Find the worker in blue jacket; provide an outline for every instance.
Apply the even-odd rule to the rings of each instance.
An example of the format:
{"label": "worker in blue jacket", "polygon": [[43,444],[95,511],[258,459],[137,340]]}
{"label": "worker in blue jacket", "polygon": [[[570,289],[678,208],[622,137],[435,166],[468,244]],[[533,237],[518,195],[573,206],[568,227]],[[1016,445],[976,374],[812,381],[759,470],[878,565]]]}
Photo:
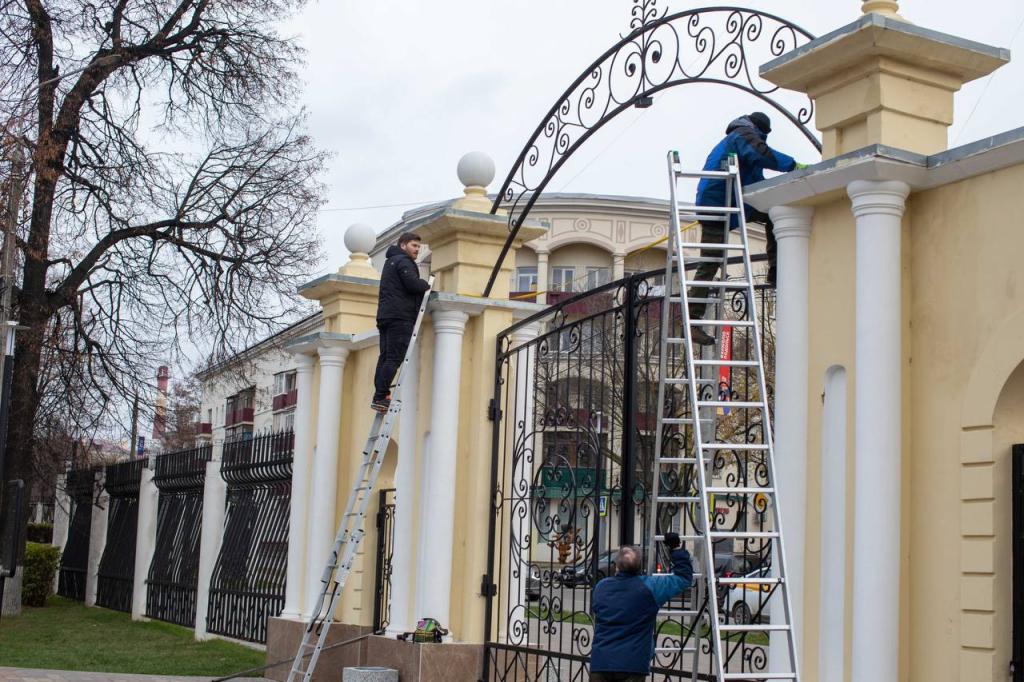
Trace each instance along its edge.
{"label": "worker in blue jacket", "polygon": [[[760,111],[733,120],[726,129],[726,136],[712,149],[703,170],[727,170],[729,155],[737,155],[742,185],[746,187],[763,180],[765,169],[786,172],[807,166],[798,163],[791,157],[768,146],[766,141],[771,129],[771,122],[768,116]],[[734,197],[729,197],[725,179],[702,179],[698,186],[696,205],[702,206],[724,207],[734,205]],[[765,224],[767,244],[766,249],[769,265],[767,280],[769,286],[774,287],[776,279],[776,244],[772,222],[767,214],[746,204],[745,213],[746,221]],[[725,221],[701,221],[702,243],[723,243],[727,241]],[[693,279],[705,281],[713,280],[718,271],[720,263],[701,263]],[[693,341],[701,345],[714,345],[715,338],[696,326],[692,334]],[[689,305],[691,321],[703,317],[706,303],[697,301]],[[708,298],[708,287],[693,287],[689,294],[691,298]],[[703,250],[702,257],[721,258],[721,251]],[[738,216],[731,216],[728,229],[738,228]]]}
{"label": "worker in blue jacket", "polygon": [[655,653],[655,631],[658,611],[664,604],[690,587],[693,581],[693,569],[689,552],[680,546],[679,534],[666,533],[664,543],[671,551],[672,573],[668,575],[649,576],[641,575],[641,558],[637,547],[623,546],[617,553],[615,559],[616,574],[600,581],[593,590],[592,607],[594,622],[594,636],[591,655],[590,682],[643,682],[650,671],[651,663]]}

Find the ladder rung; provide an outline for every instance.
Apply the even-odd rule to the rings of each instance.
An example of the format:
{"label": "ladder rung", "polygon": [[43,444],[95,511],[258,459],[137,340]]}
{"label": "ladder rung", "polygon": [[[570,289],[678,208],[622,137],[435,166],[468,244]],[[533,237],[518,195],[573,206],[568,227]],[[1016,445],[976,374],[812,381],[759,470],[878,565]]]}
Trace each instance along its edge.
{"label": "ladder rung", "polygon": [[[685,377],[677,377],[673,378],[668,378],[663,381],[668,385],[685,385],[689,383],[690,379]],[[695,381],[698,384],[716,385],[721,382],[717,377],[715,378],[696,378]]]}
{"label": "ladder rung", "polygon": [[[703,541],[705,536],[699,535],[684,535],[680,534],[679,537],[680,541]],[[660,534],[656,534],[653,539],[657,542],[664,542],[664,536]]]}
{"label": "ladder rung", "polygon": [[684,257],[684,263],[687,265],[698,263],[721,263],[724,259],[721,257],[715,257],[705,256],[703,257]]}
{"label": "ladder rung", "polygon": [[709,494],[774,494],[774,488],[762,487],[708,487],[705,491]]}
{"label": "ladder rung", "polygon": [[744,289],[750,286],[749,282],[745,280],[686,280],[685,283],[687,286],[698,287],[717,288]]}
{"label": "ladder rung", "polygon": [[691,326],[721,326],[744,327],[753,327],[753,321],[741,320],[724,320],[702,319],[690,321]]}
{"label": "ladder rung", "polygon": [[675,177],[680,178],[715,179],[727,179],[733,177],[732,173],[725,171],[675,171]]}
{"label": "ladder rung", "polygon": [[748,682],[758,682],[768,680],[796,680],[797,676],[793,673],[770,673],[764,672],[760,673],[748,672],[742,672],[738,673],[723,673],[722,680],[734,680]]}
{"label": "ladder rung", "polygon": [[663,503],[676,503],[681,504],[692,503],[696,503],[701,501],[700,497],[692,496],[659,496],[656,502]]}
{"label": "ladder rung", "polygon": [[683,654],[688,653],[692,654],[697,652],[695,647],[678,648],[680,647],[656,647],[655,649],[656,653],[679,653]]}
{"label": "ladder rung", "polygon": [[659,461],[660,464],[697,464],[697,459],[688,457],[662,457]]}
{"label": "ladder rung", "polygon": [[[717,305],[718,303],[722,302],[722,298],[710,297],[688,297],[688,303],[701,303],[713,305]],[[670,301],[682,303],[680,297],[676,296],[674,297],[670,297]]]}
{"label": "ladder rung", "polygon": [[764,444],[742,443],[702,443],[702,448],[710,450],[756,450],[763,451],[768,449],[768,446]]}
{"label": "ladder rung", "polygon": [[714,366],[737,367],[757,367],[758,365],[757,361],[743,360],[699,359],[701,360],[694,360],[694,366]]}
{"label": "ladder rung", "polygon": [[770,539],[779,537],[778,532],[770,531],[748,532],[720,531],[711,531],[710,536],[714,538],[733,539]]}
{"label": "ladder rung", "polygon": [[[662,425],[693,425],[693,420],[689,418],[662,418]],[[702,422],[710,422],[714,420],[711,418],[704,418],[699,420]]]}
{"label": "ladder rung", "polygon": [[735,624],[720,624],[718,629],[722,632],[749,632],[788,631],[792,628],[787,624],[765,624],[761,625],[751,624],[747,625]]}
{"label": "ladder rung", "polygon": [[723,407],[746,408],[763,408],[765,403],[754,401],[698,401],[698,407]]}
{"label": "ladder rung", "polygon": [[680,244],[680,248],[706,249],[723,250],[744,250],[745,247],[741,244],[723,243],[700,243],[686,242]]}
{"label": "ladder rung", "polygon": [[724,585],[739,585],[744,584],[767,585],[781,584],[784,580],[780,578],[748,578],[738,577],[736,578],[718,578],[717,583]]}

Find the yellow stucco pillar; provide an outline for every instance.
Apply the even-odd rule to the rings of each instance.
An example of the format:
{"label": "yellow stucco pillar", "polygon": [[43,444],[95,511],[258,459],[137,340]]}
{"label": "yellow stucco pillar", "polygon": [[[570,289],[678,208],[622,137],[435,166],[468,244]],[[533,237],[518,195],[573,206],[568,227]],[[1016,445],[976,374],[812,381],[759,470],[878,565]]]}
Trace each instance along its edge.
{"label": "yellow stucco pillar", "polygon": [[372,266],[368,253],[375,243],[374,231],[368,226],[356,223],[345,232],[345,243],[350,252],[350,260],[335,273],[323,276],[299,288],[299,294],[308,299],[320,302],[324,313],[325,332],[355,334],[365,332],[375,328],[379,282],[379,274]]}
{"label": "yellow stucco pillar", "polygon": [[862,18],[762,67],[761,77],[784,88],[807,93],[815,102],[817,127],[823,134],[823,158],[829,158],[876,144],[885,145],[923,154],[933,154],[947,149],[947,131],[953,120],[954,94],[966,83],[988,75],[1008,60],[1009,53],[994,55],[991,49],[963,39],[914,26],[898,15],[898,3],[893,0],[864,0]]}
{"label": "yellow stucco pillar", "polygon": [[[508,216],[504,210],[491,215],[492,202],[486,195],[486,187],[494,178],[494,163],[482,153],[474,152],[465,156],[459,163],[458,174],[465,187],[464,196],[429,218],[425,224],[417,227],[415,231],[429,245],[431,252],[431,270],[436,278],[434,288],[438,291],[471,296],[481,296],[509,233]],[[511,274],[515,261],[515,252],[527,241],[534,239],[546,231],[538,225],[524,225],[501,265],[501,269],[490,294],[492,298],[503,299],[509,296]]]}

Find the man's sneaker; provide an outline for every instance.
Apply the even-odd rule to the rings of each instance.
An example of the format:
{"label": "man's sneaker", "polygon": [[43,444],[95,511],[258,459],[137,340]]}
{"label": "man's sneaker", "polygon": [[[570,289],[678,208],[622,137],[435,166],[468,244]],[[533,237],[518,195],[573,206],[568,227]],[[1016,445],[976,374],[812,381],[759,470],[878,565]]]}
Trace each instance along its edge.
{"label": "man's sneaker", "polygon": [[382,413],[387,412],[390,406],[390,397],[382,399],[374,399],[371,403],[371,409]]}
{"label": "man's sneaker", "polygon": [[691,339],[693,343],[703,346],[708,346],[715,345],[716,341],[714,337],[708,334],[698,327],[691,327]]}

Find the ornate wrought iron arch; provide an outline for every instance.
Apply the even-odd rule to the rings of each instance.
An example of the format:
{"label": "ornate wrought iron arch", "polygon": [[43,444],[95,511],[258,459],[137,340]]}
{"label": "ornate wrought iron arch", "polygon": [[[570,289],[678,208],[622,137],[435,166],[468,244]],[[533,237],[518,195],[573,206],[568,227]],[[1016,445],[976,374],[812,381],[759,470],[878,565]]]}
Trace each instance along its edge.
{"label": "ornate wrought iron arch", "polygon": [[773,95],[781,89],[754,78],[748,52],[758,47],[775,58],[815,38],[811,33],[776,15],[738,7],[722,6],[704,8],[669,14],[656,8],[657,0],[633,0],[631,30],[585,69],[551,107],[522,150],[492,206],[492,214],[504,206],[509,212],[509,234],[483,294],[489,295],[502,264],[520,228],[540,195],[570,156],[596,132],[627,108],[651,106],[653,94],[674,86],[701,83],[722,85],[742,90],[764,101],[796,126],[819,151],[822,145],[809,126],[815,108],[811,99],[794,114]]}

